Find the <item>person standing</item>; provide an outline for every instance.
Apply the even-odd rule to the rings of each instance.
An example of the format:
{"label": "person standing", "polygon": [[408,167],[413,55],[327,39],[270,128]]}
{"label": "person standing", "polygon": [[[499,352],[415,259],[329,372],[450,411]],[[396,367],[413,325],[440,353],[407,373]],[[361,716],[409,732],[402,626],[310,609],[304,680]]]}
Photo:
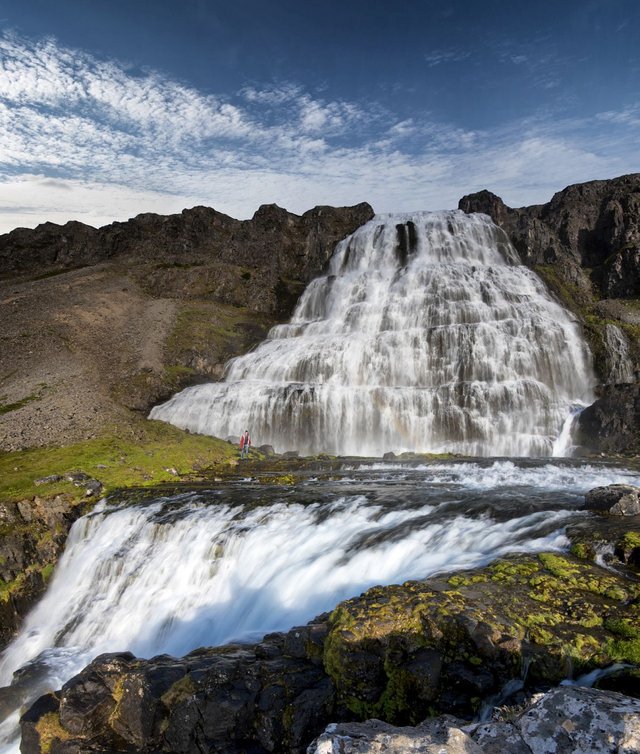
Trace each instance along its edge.
{"label": "person standing", "polygon": [[251,445],[251,440],[248,429],[244,431],[246,432],[241,436],[240,441],[240,454],[241,458],[248,458],[249,453],[249,449]]}

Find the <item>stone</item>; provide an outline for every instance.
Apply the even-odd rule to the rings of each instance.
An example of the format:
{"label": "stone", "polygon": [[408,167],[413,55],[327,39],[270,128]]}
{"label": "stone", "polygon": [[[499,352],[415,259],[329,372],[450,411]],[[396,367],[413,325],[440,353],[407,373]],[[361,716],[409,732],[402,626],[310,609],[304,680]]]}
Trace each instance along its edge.
{"label": "stone", "polygon": [[611,515],[630,516],[640,515],[640,491],[635,491],[635,492],[624,495],[608,510]]}
{"label": "stone", "polygon": [[624,384],[620,385],[608,385],[602,388],[600,397],[580,413],[577,420],[576,441],[581,445],[594,452],[636,454],[640,453],[640,384]]}
{"label": "stone", "polygon": [[266,444],[262,445],[260,445],[257,449],[266,456],[270,457],[275,455],[275,451],[272,445]]}
{"label": "stone", "polygon": [[308,754],[401,754],[413,752],[421,754],[591,754],[602,753],[635,754],[640,750],[640,701],[620,694],[581,687],[564,686],[537,696],[526,710],[514,715],[512,720],[497,720],[486,723],[470,725],[449,715],[428,720],[415,727],[395,727],[375,719],[360,723],[333,723],[308,747]]}
{"label": "stone", "polygon": [[620,516],[640,514],[640,489],[629,485],[618,484],[608,485],[609,486],[595,488],[586,493],[584,507],[588,509]]}
{"label": "stone", "polygon": [[47,476],[34,480],[34,485],[38,486],[46,484],[56,483],[57,482],[62,481],[63,477],[57,474]]}
{"label": "stone", "polygon": [[383,454],[383,460],[387,461],[391,461],[396,460],[397,456],[394,452],[387,452]]}
{"label": "stone", "polygon": [[75,486],[80,487],[82,486],[92,478],[89,475],[81,471],[73,472],[66,474],[64,478],[68,481],[73,483]]}
{"label": "stone", "polygon": [[102,483],[96,479],[89,479],[84,486],[85,486],[85,497],[91,497],[98,494],[102,491],[103,487]]}
{"label": "stone", "polygon": [[299,455],[299,451],[295,450],[290,450],[282,454],[284,459],[289,459],[298,458],[300,454]]}

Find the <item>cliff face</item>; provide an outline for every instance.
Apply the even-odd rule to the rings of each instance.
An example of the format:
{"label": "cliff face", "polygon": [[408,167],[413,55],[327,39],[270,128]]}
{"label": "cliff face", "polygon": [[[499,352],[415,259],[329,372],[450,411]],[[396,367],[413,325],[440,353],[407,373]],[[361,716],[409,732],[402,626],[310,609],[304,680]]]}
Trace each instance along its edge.
{"label": "cliff face", "polygon": [[0,320],[3,324],[0,347],[0,449],[10,450],[46,444],[66,444],[91,437],[116,424],[120,431],[131,423],[131,410],[145,414],[151,406],[190,383],[221,378],[225,362],[258,344],[273,324],[288,320],[296,301],[309,280],[320,273],[338,242],[374,215],[368,204],[345,208],[317,207],[298,217],[274,205],[262,206],[249,221],[236,220],[209,208],[198,207],[167,217],[149,214],[97,229],[73,221],[61,227],[47,222],[33,230],[19,229],[0,237]]}
{"label": "cliff face", "polygon": [[581,415],[579,433],[586,448],[603,452],[638,452],[630,437],[640,437],[640,411],[636,401],[620,401],[616,383],[636,384],[640,378],[640,173],[609,180],[573,185],[558,193],[546,204],[514,209],[509,207],[497,196],[486,190],[461,198],[459,208],[467,212],[481,212],[487,214],[506,231],[524,262],[541,275],[563,303],[577,315],[582,322],[594,356],[596,372],[602,384],[600,398],[590,410]]}

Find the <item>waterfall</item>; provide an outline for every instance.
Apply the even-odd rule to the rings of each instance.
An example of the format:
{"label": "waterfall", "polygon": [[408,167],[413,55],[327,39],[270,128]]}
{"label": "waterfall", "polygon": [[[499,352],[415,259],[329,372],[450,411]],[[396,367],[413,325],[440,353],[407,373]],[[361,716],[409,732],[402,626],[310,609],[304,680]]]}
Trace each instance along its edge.
{"label": "waterfall", "polygon": [[594,380],[590,355],[575,321],[548,293],[542,281],[520,262],[505,233],[485,215],[449,211],[377,216],[337,246],[326,274],[312,281],[300,299],[290,323],[273,327],[267,340],[254,351],[230,362],[224,382],[189,387],[152,411],[149,416],[195,432],[227,437],[249,428],[257,444],[267,443],[282,451],[294,448],[304,453],[381,456],[385,451],[454,452],[468,455],[551,456],[566,420],[577,404],[591,403]]}
{"label": "waterfall", "polygon": [[612,324],[607,324],[604,328],[604,340],[609,358],[610,367],[607,382],[609,384],[629,383],[634,381],[633,366],[630,359],[628,341],[620,328]]}
{"label": "waterfall", "polygon": [[416,465],[380,464],[334,469],[330,480],[310,478],[292,486],[279,487],[243,481],[137,504],[101,503],[94,512],[76,521],[45,596],[28,616],[18,638],[0,655],[0,684],[12,686],[0,689],[0,712],[10,715],[0,727],[0,752],[14,752],[18,710],[39,694],[59,687],[99,653],[129,650],[145,658],[161,653],[180,655],[199,647],[250,639],[303,623],[373,585],[395,583],[484,564],[507,553],[561,549],[567,546],[564,526],[587,515],[578,509],[588,488],[610,483],[640,483],[637,472],[578,464],[529,461],[524,466],[508,461]]}

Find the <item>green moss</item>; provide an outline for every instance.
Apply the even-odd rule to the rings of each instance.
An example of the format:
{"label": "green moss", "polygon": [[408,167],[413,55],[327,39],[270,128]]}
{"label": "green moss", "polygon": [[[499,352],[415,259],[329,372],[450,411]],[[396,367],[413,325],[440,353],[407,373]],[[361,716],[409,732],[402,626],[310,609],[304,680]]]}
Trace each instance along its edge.
{"label": "green moss", "polygon": [[161,696],[161,700],[165,706],[169,709],[192,696],[195,692],[195,686],[190,675],[187,674],[177,681]]}
{"label": "green moss", "polygon": [[292,485],[296,483],[297,479],[293,475],[287,474],[285,475],[264,476],[259,478],[260,484],[269,485]]}
{"label": "green moss", "polygon": [[35,727],[39,737],[40,751],[44,754],[49,754],[54,741],[65,741],[71,739],[72,735],[63,728],[60,722],[59,714],[56,712],[51,712],[42,716],[37,722]]}
{"label": "green moss", "polygon": [[2,415],[18,410],[22,408],[30,403],[40,399],[39,395],[33,394],[24,398],[19,401],[13,403],[5,404],[0,403],[0,415]]}
{"label": "green moss", "polygon": [[640,548],[640,532],[636,531],[630,531],[625,533],[622,537],[620,541],[620,545],[625,549],[631,549]]}
{"label": "green moss", "polygon": [[581,559],[589,561],[593,559],[593,548],[583,542],[579,542],[572,544],[570,550],[571,554]]}
{"label": "green moss", "polygon": [[608,653],[612,658],[621,662],[626,662],[640,666],[640,639],[634,639],[632,640],[614,640],[609,642],[607,649]]}
{"label": "green moss", "polygon": [[[176,468],[183,474],[196,473],[206,468],[228,469],[237,464],[237,453],[235,448],[225,441],[207,436],[186,433],[166,423],[141,419],[132,429],[127,429],[128,436],[124,437],[113,434],[61,448],[49,447],[0,454],[0,500],[15,500],[33,496],[40,489],[34,487],[33,480],[53,474],[60,474],[79,468],[101,480],[106,491],[129,486],[150,486],[165,482],[175,481],[175,476],[166,469]],[[51,495],[67,492],[79,499],[84,496],[84,490],[63,481],[47,485],[46,494]]]}
{"label": "green moss", "polygon": [[543,566],[557,578],[565,580],[568,582],[575,582],[575,576],[581,572],[577,565],[573,564],[563,557],[552,553],[541,553],[538,557]]}
{"label": "green moss", "polygon": [[638,625],[637,619],[613,617],[607,617],[604,622],[605,627],[611,632],[624,639],[640,639],[640,625]]}

